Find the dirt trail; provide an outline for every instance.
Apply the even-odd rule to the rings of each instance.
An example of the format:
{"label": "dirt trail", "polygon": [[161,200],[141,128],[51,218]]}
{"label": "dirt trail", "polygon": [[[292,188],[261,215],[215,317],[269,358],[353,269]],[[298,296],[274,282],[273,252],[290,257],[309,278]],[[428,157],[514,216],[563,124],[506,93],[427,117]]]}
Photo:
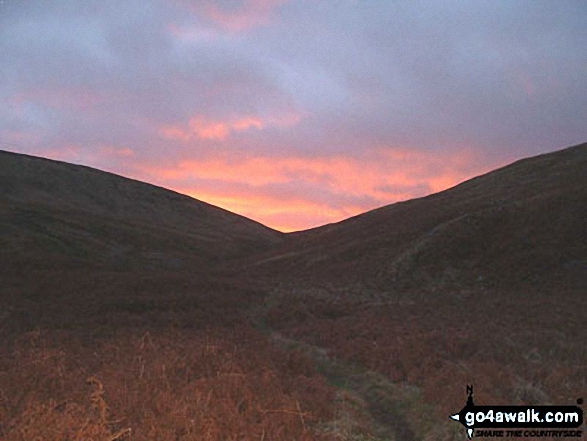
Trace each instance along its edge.
{"label": "dirt trail", "polygon": [[357,397],[359,402],[364,403],[361,411],[364,419],[371,422],[372,430],[377,440],[404,441],[416,441],[422,438],[414,429],[414,423],[409,421],[405,414],[405,409],[412,406],[416,398],[413,390],[406,391],[399,386],[392,384],[389,380],[378,374],[364,370],[328,356],[326,350],[298,341],[288,338],[273,330],[270,334],[270,339],[284,348],[301,350],[308,354],[314,361],[320,372],[335,386],[340,390],[346,391]]}

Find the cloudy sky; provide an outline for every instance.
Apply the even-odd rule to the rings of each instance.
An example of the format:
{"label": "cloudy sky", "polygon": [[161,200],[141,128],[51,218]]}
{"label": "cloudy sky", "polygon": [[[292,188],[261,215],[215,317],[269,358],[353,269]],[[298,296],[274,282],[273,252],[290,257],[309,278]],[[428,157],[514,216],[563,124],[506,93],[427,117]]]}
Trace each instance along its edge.
{"label": "cloudy sky", "polygon": [[441,1],[339,0],[0,0],[0,149],[42,156],[92,166],[173,189],[244,215],[283,231],[302,229],[339,220],[382,205],[435,192],[519,158],[550,151],[587,141],[587,2],[564,0],[445,0]]}

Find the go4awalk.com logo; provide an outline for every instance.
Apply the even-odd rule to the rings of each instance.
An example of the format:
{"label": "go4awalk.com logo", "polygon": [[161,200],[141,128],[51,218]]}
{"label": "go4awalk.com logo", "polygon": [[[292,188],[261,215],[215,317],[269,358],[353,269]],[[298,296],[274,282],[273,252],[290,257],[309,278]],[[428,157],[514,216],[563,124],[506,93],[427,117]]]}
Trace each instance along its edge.
{"label": "go4awalk.com logo", "polygon": [[[583,431],[578,429],[583,423],[583,413],[581,407],[575,406],[478,406],[473,403],[473,386],[467,386],[468,397],[465,406],[457,413],[450,416],[450,418],[460,423],[465,427],[468,438],[477,437],[525,437],[580,438]],[[577,404],[583,404],[582,399],[578,399]]]}

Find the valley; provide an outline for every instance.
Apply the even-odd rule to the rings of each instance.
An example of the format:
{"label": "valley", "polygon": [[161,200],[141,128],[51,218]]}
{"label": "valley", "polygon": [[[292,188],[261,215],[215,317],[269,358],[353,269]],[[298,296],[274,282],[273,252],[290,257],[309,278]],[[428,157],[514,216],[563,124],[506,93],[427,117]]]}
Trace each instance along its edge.
{"label": "valley", "polygon": [[587,391],[587,297],[587,143],[518,162],[430,196],[386,206],[338,223],[286,235],[238,215],[167,190],[88,168],[0,151],[0,439],[206,440],[461,440],[466,433],[447,416],[464,406],[466,384],[474,384],[478,404],[574,404]]}

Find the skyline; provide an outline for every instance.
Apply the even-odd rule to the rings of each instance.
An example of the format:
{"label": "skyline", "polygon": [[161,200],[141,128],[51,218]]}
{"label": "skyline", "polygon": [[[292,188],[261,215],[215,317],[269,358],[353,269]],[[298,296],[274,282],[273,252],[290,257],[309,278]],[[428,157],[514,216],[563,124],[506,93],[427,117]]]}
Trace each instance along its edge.
{"label": "skyline", "polygon": [[261,0],[102,2],[21,3],[6,0],[0,8],[0,145],[2,149],[86,165],[172,189],[245,216],[282,231],[300,230],[334,222],[384,205],[440,191],[472,177],[520,159],[587,141],[587,5],[580,1],[556,2],[390,2]]}

